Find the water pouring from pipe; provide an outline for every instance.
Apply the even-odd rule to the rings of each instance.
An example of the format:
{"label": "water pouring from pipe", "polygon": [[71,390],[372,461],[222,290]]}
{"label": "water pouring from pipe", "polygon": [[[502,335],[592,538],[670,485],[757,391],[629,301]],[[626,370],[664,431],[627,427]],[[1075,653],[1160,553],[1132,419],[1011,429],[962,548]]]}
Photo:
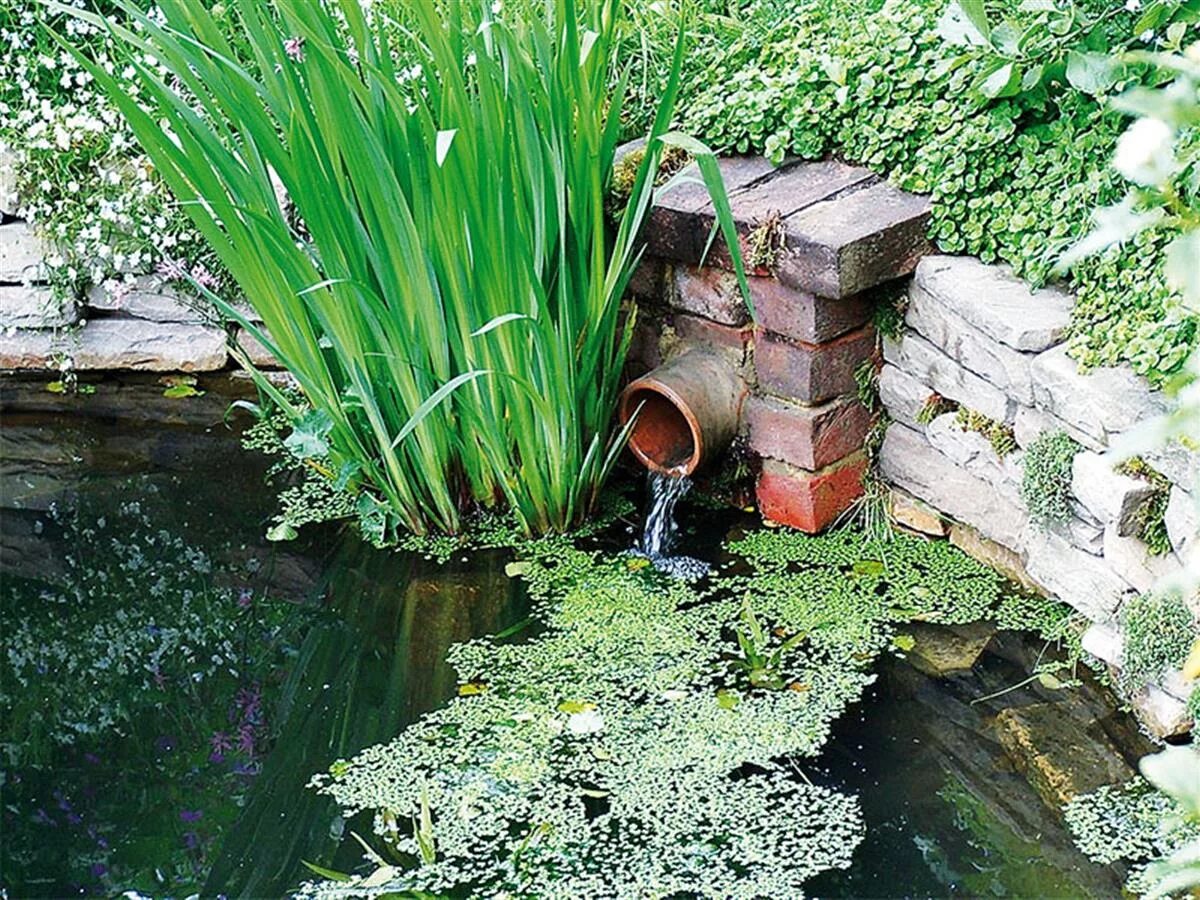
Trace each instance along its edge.
{"label": "water pouring from pipe", "polygon": [[629,437],[629,448],[648,471],[648,506],[642,538],[635,552],[649,559],[660,571],[689,581],[706,574],[709,565],[692,557],[672,555],[679,536],[675,513],[679,500],[692,488],[691,474],[722,455],[737,431],[741,403],[747,388],[735,368],[726,358],[712,351],[692,350],[675,358],[631,383],[622,394],[618,413],[624,425],[636,415]]}

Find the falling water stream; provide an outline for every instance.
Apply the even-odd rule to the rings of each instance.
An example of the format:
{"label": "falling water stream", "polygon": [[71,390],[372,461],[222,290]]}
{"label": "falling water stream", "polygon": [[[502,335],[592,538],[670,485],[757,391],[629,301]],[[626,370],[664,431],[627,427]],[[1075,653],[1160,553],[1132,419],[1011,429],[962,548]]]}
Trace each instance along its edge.
{"label": "falling water stream", "polygon": [[687,476],[666,474],[650,471],[647,477],[647,485],[649,501],[641,540],[635,552],[645,557],[659,570],[674,577],[689,581],[696,580],[706,575],[710,568],[709,563],[684,555],[672,555],[678,541],[679,531],[675,515],[677,503],[691,490],[692,482]]}

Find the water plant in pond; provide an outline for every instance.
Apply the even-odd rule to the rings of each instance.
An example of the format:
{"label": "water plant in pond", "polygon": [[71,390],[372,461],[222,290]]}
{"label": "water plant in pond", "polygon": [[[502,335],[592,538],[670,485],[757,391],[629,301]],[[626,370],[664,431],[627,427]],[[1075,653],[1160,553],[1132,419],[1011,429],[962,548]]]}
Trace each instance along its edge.
{"label": "water plant in pond", "polygon": [[[1006,608],[1008,588],[1001,578],[950,546],[904,536],[864,551],[861,535],[848,530],[817,538],[789,532],[756,531],[726,547],[744,563],[717,571],[706,585],[691,585],[581,548],[560,537],[518,545],[516,567],[532,594],[538,630],[525,642],[483,639],[456,645],[449,656],[466,690],[401,733],[316,777],[313,783],[348,810],[374,810],[377,836],[409,864],[392,865],[375,881],[356,875],[349,884],[311,883],[308,894],[410,890],[560,896],[609,896],[639,890],[712,896],[798,896],[806,880],[824,869],[847,866],[863,829],[856,799],[805,780],[803,759],[820,751],[836,718],[871,684],[873,660],[896,643],[899,626],[908,621],[967,622],[990,616],[1028,619]],[[411,822],[428,802],[435,859],[425,864]],[[1040,616],[1057,629],[1059,616]],[[1023,597],[1021,604],[1051,604]]]}
{"label": "water plant in pond", "polygon": [[[403,41],[407,69],[396,67],[397,34],[358,1],[236,0],[222,13],[238,16],[241,57],[201,0],[166,4],[161,19],[121,4],[137,27],[115,26],[149,110],[102,67],[83,62],[128,122],[162,177],[265,324],[201,289],[294,374],[312,411],[306,413],[260,375],[258,385],[289,415],[301,454],[330,457],[332,476],[358,492],[358,506],[386,532],[460,531],[464,509],[505,503],[529,533],[568,529],[589,513],[620,447],[609,428],[633,319],[619,307],[665,146],[680,145],[697,161],[727,238],[735,235],[713,155],[694,140],[669,132],[684,48],[679,40],[625,209],[614,230],[604,218],[626,91],[610,91],[622,5],[614,0],[558,0],[518,22],[494,17],[487,2],[409,3]],[[302,228],[292,226],[277,203],[274,181],[282,184]],[[144,63],[146,53],[167,69],[175,84]],[[735,238],[730,249],[744,286]]]}
{"label": "water plant in pond", "polygon": [[1064,809],[1065,820],[1081,850],[1092,860],[1105,864],[1121,861],[1131,866],[1126,889],[1135,895],[1155,897],[1177,895],[1200,882],[1195,855],[1200,846],[1200,752],[1196,748],[1170,747],[1141,761],[1144,777],[1137,777],[1124,784],[1108,786],[1075,798]]}

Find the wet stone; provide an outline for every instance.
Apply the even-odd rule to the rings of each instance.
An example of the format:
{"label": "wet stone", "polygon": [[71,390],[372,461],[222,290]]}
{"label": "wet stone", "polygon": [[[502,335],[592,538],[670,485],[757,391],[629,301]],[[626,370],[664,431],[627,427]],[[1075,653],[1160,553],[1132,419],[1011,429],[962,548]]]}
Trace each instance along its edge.
{"label": "wet stone", "polygon": [[959,626],[939,626],[920,623],[912,623],[904,627],[904,631],[914,639],[915,643],[911,650],[907,651],[907,660],[918,670],[932,677],[941,678],[971,670],[983,653],[995,632],[995,627],[986,622]]}
{"label": "wet stone", "polygon": [[1098,727],[1087,727],[1096,723],[1081,723],[1060,703],[1043,703],[1000,711],[995,722],[1000,742],[1016,769],[1023,774],[1050,808],[1057,811],[1074,797],[1106,785],[1124,782],[1134,774],[1117,749]]}

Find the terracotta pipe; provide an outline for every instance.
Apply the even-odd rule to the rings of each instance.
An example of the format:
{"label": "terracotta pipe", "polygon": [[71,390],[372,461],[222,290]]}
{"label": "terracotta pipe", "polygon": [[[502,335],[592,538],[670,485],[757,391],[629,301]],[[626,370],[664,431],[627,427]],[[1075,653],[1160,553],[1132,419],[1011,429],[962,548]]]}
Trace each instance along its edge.
{"label": "terracotta pipe", "polygon": [[649,469],[664,474],[688,476],[721,455],[737,432],[741,403],[746,391],[745,383],[732,364],[717,353],[693,349],[674,358],[629,384],[621,394],[618,417],[624,426],[636,412],[637,418],[628,440],[630,450]]}

